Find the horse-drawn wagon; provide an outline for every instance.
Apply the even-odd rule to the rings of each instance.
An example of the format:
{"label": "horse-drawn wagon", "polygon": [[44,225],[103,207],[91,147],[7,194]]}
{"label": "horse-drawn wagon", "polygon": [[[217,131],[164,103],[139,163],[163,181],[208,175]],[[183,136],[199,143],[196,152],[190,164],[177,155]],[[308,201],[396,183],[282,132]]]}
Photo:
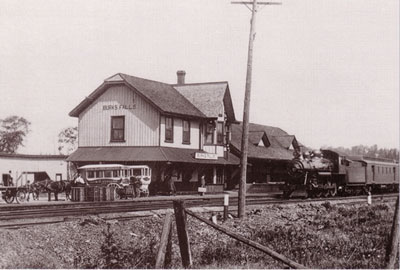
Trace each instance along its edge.
{"label": "horse-drawn wagon", "polygon": [[114,194],[114,198],[141,197],[145,197],[149,196],[149,191],[148,187],[151,181],[151,169],[145,165],[131,165],[109,164],[97,164],[95,165],[87,165],[77,168],[80,174],[89,186],[93,186],[112,187]]}
{"label": "horse-drawn wagon", "polygon": [[26,193],[27,191],[25,187],[8,186],[0,185],[0,190],[2,197],[2,198],[6,203],[10,204],[15,200],[17,203],[24,202],[26,198]]}

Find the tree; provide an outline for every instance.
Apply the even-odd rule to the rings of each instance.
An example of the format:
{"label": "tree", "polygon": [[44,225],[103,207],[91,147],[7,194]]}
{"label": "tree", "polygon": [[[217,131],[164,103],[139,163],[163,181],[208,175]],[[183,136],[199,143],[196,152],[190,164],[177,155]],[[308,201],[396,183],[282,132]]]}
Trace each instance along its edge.
{"label": "tree", "polygon": [[10,116],[4,119],[5,120],[0,119],[0,152],[9,153],[16,153],[17,149],[21,146],[23,146],[23,141],[26,136],[29,132],[29,126],[32,124],[24,118],[13,115],[15,116]]}
{"label": "tree", "polygon": [[400,161],[399,160],[399,150],[395,148],[390,149],[384,148],[380,148],[375,144],[376,145],[368,146],[360,145],[354,146],[350,148],[338,147],[324,147],[322,148],[330,149],[335,151],[339,151],[347,155],[354,156],[359,156],[379,158],[383,158]]}
{"label": "tree", "polygon": [[59,147],[58,148],[60,154],[67,154],[67,155],[74,151],[77,147],[78,143],[78,128],[76,127],[69,127],[65,128],[59,133],[58,138]]}

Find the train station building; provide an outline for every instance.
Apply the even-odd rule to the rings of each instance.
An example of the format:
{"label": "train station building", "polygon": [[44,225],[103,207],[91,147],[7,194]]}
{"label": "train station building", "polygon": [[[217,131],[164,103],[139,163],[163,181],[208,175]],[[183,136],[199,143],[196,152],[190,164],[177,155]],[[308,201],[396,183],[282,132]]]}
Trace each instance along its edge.
{"label": "train station building", "polygon": [[79,145],[77,150],[67,158],[77,167],[89,164],[149,165],[152,170],[152,181],[149,192],[154,193],[162,190],[164,177],[167,173],[171,173],[178,191],[190,191],[197,190],[200,177],[205,175],[208,192],[216,192],[224,190],[228,185],[232,175],[239,166],[239,158],[228,151],[231,138],[232,126],[236,121],[228,83],[224,81],[218,82],[185,84],[185,71],[177,71],[178,79],[176,84],[169,84],[140,78],[120,73],[105,79],[103,83],[71,111],[69,115],[78,118]]}
{"label": "train station building", "polygon": [[2,178],[0,183],[3,183],[10,173],[13,180],[13,185],[20,186],[26,184],[27,181],[33,182],[48,179],[59,181],[60,180],[69,180],[69,165],[66,160],[67,156],[63,155],[43,155],[21,154],[16,154],[0,153],[0,171]]}
{"label": "train station building", "polygon": [[[252,184],[258,188],[263,189],[262,185],[268,184],[271,185],[278,185],[284,181],[287,176],[287,165],[293,158],[293,151],[304,151],[302,144],[298,142],[294,135],[290,135],[281,128],[251,123],[250,122],[249,127],[247,183]],[[241,156],[242,123],[233,123],[231,127],[232,134],[230,144],[230,151],[238,157]],[[235,179],[231,182],[235,183],[239,181],[239,176],[234,175]]]}

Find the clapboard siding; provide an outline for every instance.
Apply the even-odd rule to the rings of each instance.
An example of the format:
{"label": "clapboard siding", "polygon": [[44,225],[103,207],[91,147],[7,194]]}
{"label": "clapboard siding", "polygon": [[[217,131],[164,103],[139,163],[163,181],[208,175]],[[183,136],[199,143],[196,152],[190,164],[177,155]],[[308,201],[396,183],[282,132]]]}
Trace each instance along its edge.
{"label": "clapboard siding", "polygon": [[183,144],[183,138],[182,119],[173,117],[173,142],[165,142],[165,116],[161,116],[161,135],[160,146],[173,147],[182,148],[195,149],[199,149],[199,138],[200,134],[199,121],[197,120],[190,120],[190,144]]}
{"label": "clapboard siding", "polygon": [[[113,86],[108,89],[87,108],[79,116],[79,147],[92,146],[157,146],[159,143],[159,126],[160,116],[158,111],[151,105],[133,91],[124,85]],[[125,116],[125,142],[110,142],[111,130],[111,116]],[[107,109],[103,106],[114,106]],[[126,108],[122,108],[123,105],[129,106]]]}

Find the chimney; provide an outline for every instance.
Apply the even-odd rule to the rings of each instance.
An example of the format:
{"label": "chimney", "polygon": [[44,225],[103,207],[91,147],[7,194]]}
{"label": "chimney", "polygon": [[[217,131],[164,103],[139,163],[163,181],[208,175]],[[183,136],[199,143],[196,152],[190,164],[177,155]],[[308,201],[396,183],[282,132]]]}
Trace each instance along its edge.
{"label": "chimney", "polygon": [[185,76],[186,72],[182,70],[178,70],[180,71],[177,71],[177,83],[178,85],[182,85],[185,84]]}

